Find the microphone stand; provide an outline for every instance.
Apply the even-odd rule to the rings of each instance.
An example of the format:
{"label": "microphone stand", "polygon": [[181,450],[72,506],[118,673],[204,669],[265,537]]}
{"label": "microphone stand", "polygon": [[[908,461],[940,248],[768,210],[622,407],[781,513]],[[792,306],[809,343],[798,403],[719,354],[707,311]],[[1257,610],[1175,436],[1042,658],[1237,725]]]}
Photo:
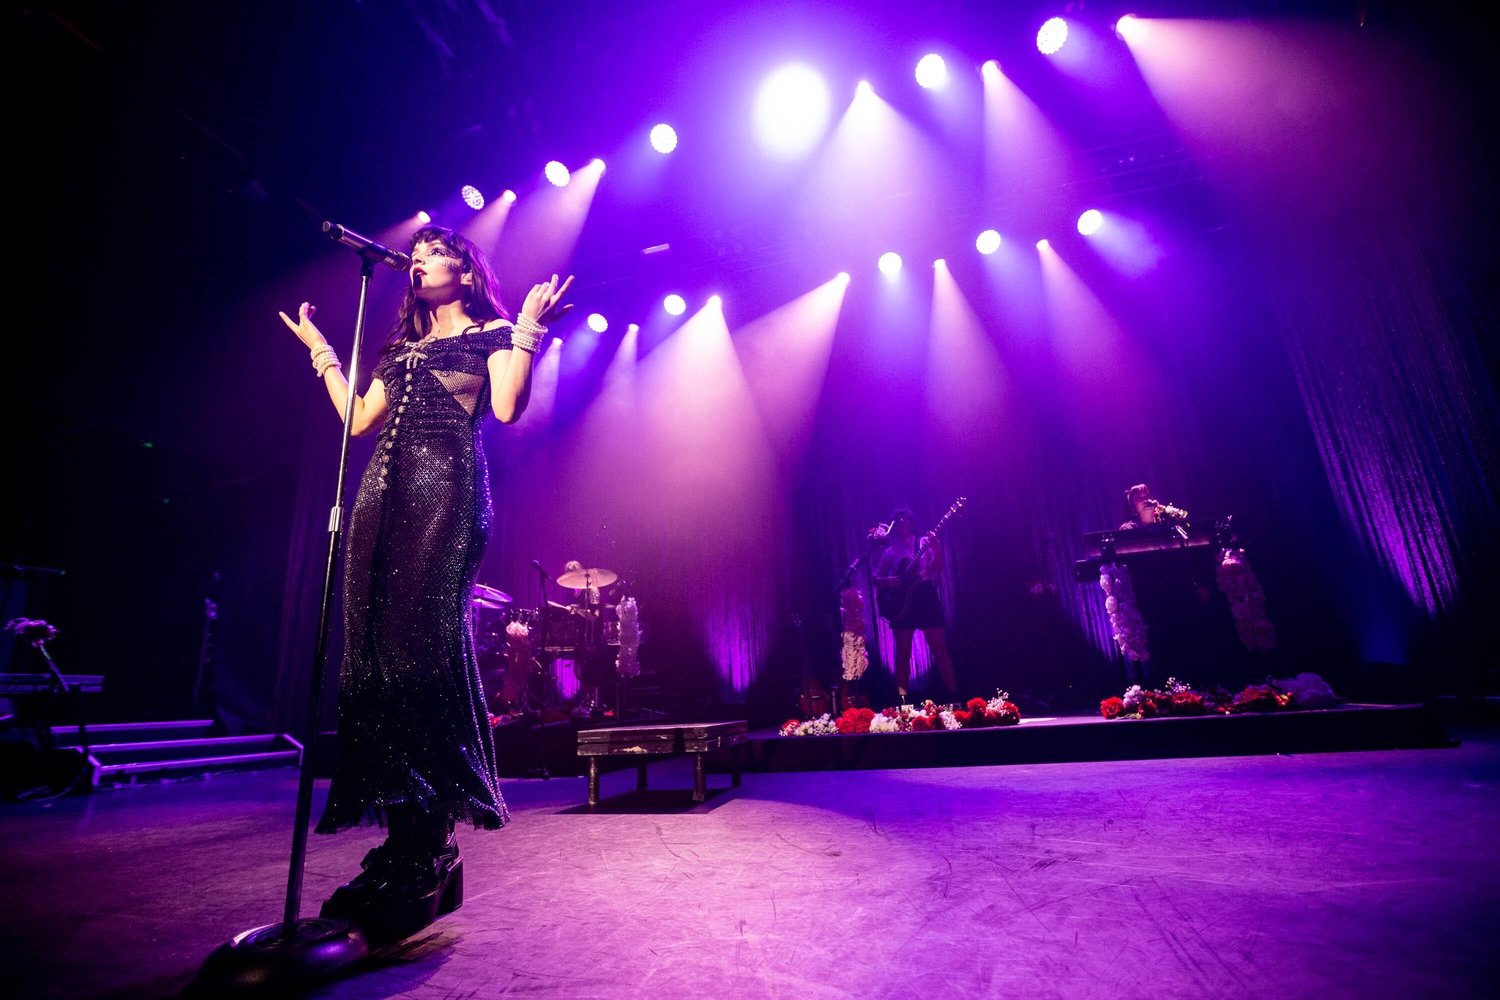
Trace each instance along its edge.
{"label": "microphone stand", "polygon": [[344,499],[360,356],[370,284],[375,265],[384,259],[383,253],[369,246],[357,252],[361,259],[359,300],[347,378],[348,382],[334,501],[328,524],[328,549],[316,637],[283,920],[242,932],[211,954],[198,973],[198,983],[214,991],[255,990],[302,985],[338,974],[366,958],[370,947],[360,930],[343,919],[300,918],[305,857],[314,788],[317,739],[324,698],[327,653],[337,566],[345,529]]}
{"label": "microphone stand", "polygon": [[[543,683],[542,697],[536,706],[537,720],[536,736],[533,746],[535,753],[535,767],[527,770],[538,770],[543,780],[549,780],[551,776],[546,764],[545,753],[545,708],[549,687],[555,691],[555,681],[548,683],[557,659],[555,655],[547,664],[545,676],[538,679]],[[547,585],[552,579],[539,562],[534,560],[533,564],[539,575],[539,594],[538,617],[541,635],[538,664],[547,656],[547,643],[549,628]]]}

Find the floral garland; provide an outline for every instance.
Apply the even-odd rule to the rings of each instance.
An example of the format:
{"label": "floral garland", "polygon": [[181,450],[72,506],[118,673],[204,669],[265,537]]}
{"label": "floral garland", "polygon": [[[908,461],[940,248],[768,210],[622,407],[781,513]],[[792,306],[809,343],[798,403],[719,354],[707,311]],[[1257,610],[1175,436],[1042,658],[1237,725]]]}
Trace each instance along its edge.
{"label": "floral garland", "polygon": [[970,729],[1017,725],[1021,720],[1021,713],[1005,692],[997,692],[997,696],[989,700],[973,698],[958,710],[951,706],[940,706],[929,700],[918,706],[906,705],[884,709],[878,713],[868,708],[851,708],[835,719],[826,714],[818,719],[804,721],[789,719],[780,729],[780,735],[787,736],[828,735],[836,733],[847,735]]}
{"label": "floral garland", "polygon": [[1243,645],[1249,650],[1269,650],[1277,645],[1276,632],[1266,613],[1264,593],[1243,549],[1227,548],[1222,550],[1217,575],[1218,588],[1228,597],[1238,634]]}
{"label": "floral garland", "polygon": [[841,593],[842,631],[842,655],[843,679],[851,682],[859,679],[868,668],[868,659],[866,645],[866,608],[863,592],[856,588],[848,588]]}
{"label": "floral garland", "polygon": [[1165,716],[1198,716],[1210,714],[1240,714],[1312,709],[1331,707],[1339,701],[1327,683],[1318,674],[1304,673],[1289,679],[1248,686],[1234,695],[1219,686],[1203,692],[1193,691],[1188,683],[1170,677],[1162,690],[1146,690],[1134,684],[1120,697],[1111,697],[1100,702],[1100,713],[1106,719],[1141,719]]}
{"label": "floral garland", "polygon": [[1136,604],[1131,575],[1124,565],[1110,563],[1100,567],[1100,586],[1106,595],[1105,607],[1108,614],[1114,639],[1120,651],[1132,661],[1143,662],[1150,658],[1147,636],[1147,627]]}
{"label": "floral garland", "polygon": [[640,671],[638,656],[641,634],[637,601],[633,598],[627,596],[619,604],[616,609],[620,630],[620,645],[616,666],[617,673],[622,677],[631,678],[639,675]]}

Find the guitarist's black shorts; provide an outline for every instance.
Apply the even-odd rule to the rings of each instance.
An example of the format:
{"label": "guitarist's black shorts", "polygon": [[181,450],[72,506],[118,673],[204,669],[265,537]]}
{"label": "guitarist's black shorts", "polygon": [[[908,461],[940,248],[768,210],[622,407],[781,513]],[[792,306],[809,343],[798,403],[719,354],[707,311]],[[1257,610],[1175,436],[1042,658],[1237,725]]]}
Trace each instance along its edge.
{"label": "guitarist's black shorts", "polygon": [[935,583],[931,580],[922,580],[917,583],[912,591],[910,608],[905,615],[890,622],[893,631],[941,628],[945,626],[944,613]]}

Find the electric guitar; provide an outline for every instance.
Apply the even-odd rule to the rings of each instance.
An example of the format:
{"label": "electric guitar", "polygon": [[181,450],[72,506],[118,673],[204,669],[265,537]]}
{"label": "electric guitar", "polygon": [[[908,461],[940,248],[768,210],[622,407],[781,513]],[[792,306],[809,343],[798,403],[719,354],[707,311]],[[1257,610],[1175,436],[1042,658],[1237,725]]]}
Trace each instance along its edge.
{"label": "electric guitar", "polygon": [[[904,557],[897,563],[895,575],[899,581],[894,585],[879,587],[877,591],[877,605],[880,615],[888,621],[898,620],[910,611],[913,595],[917,585],[921,580],[921,557],[925,549],[926,539],[924,535],[915,548],[916,558]],[[935,533],[941,530],[947,522],[961,510],[967,501],[961,495],[948,509],[930,531]]]}

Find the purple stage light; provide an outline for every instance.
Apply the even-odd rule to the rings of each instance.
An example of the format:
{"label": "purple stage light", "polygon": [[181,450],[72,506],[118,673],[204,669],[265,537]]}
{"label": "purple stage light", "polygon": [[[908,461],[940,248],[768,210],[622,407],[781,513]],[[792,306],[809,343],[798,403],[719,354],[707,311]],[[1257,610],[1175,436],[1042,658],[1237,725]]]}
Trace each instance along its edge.
{"label": "purple stage light", "polygon": [[863,96],[873,95],[873,89],[870,83],[865,80],[861,80],[856,87],[856,97]]}
{"label": "purple stage light", "polygon": [[474,185],[463,185],[460,192],[461,197],[467,206],[476,211],[481,210],[485,204],[485,199],[482,193]]}
{"label": "purple stage light", "polygon": [[608,327],[608,321],[601,313],[592,313],[587,318],[587,325],[594,333],[603,333],[607,331]]}
{"label": "purple stage light", "polygon": [[1145,37],[1147,30],[1146,22],[1132,14],[1127,14],[1118,19],[1115,26],[1115,31],[1118,37],[1129,45],[1139,42]]}
{"label": "purple stage light", "polygon": [[976,248],[981,254],[988,255],[992,254],[998,250],[1002,241],[1000,234],[995,229],[987,229],[979,234],[976,240]]}
{"label": "purple stage light", "polygon": [[554,160],[547,163],[544,169],[544,175],[549,182],[558,187],[563,187],[568,184],[571,176],[567,168],[560,162]]}
{"label": "purple stage light", "polygon": [[1036,246],[1039,251],[1045,251],[1050,249],[1050,243],[1046,238],[1037,241]]}
{"label": "purple stage light", "polygon": [[663,301],[663,308],[669,315],[676,316],[682,315],[686,309],[686,303],[683,297],[674,293],[666,296]]}
{"label": "purple stage light", "polygon": [[895,278],[902,269],[902,258],[896,252],[885,252],[878,260],[878,269],[888,278]]}
{"label": "purple stage light", "polygon": [[1102,213],[1096,209],[1090,209],[1081,214],[1077,223],[1077,228],[1080,234],[1087,236],[1095,234],[1102,227],[1104,220]]}
{"label": "purple stage light", "polygon": [[982,76],[987,80],[991,80],[997,78],[1001,75],[1001,67],[997,60],[991,59],[982,64],[981,69]]}
{"label": "purple stage light", "polygon": [[915,72],[917,82],[925,89],[941,89],[947,85],[949,78],[948,70],[944,61],[940,55],[934,53],[926,55],[918,62]]}
{"label": "purple stage light", "polygon": [[419,210],[416,214],[415,218],[419,226],[425,226],[431,223],[432,218],[428,212]]}
{"label": "purple stage light", "polygon": [[596,168],[599,174],[602,175],[606,168],[605,163],[601,158],[596,157],[589,163],[588,167]]}
{"label": "purple stage light", "polygon": [[1067,22],[1062,17],[1053,17],[1045,22],[1038,31],[1037,38],[1037,46],[1040,52],[1047,55],[1052,55],[1059,51],[1066,41],[1068,34]]}
{"label": "purple stage light", "polygon": [[514,191],[507,189],[502,193],[501,197],[502,201],[509,203],[514,203],[518,197]]}
{"label": "purple stage light", "polygon": [[719,295],[715,294],[708,299],[706,305],[711,308],[722,308],[722,300]]}
{"label": "purple stage light", "polygon": [[842,271],[836,275],[836,279],[846,285],[850,282],[851,278],[850,273]]}
{"label": "purple stage light", "polygon": [[678,141],[677,133],[670,125],[664,123],[655,125],[651,130],[649,136],[652,147],[661,154],[671,153],[676,148]]}
{"label": "purple stage light", "polygon": [[830,109],[830,95],[826,84],[821,76],[809,67],[799,64],[791,64],[778,69],[769,75],[756,94],[753,112],[753,121],[758,140],[768,154],[779,159],[796,159],[808,153],[823,135],[828,121]]}
{"label": "purple stage light", "polygon": [[933,266],[935,269],[942,268],[946,268],[946,261],[942,258],[934,259]]}

